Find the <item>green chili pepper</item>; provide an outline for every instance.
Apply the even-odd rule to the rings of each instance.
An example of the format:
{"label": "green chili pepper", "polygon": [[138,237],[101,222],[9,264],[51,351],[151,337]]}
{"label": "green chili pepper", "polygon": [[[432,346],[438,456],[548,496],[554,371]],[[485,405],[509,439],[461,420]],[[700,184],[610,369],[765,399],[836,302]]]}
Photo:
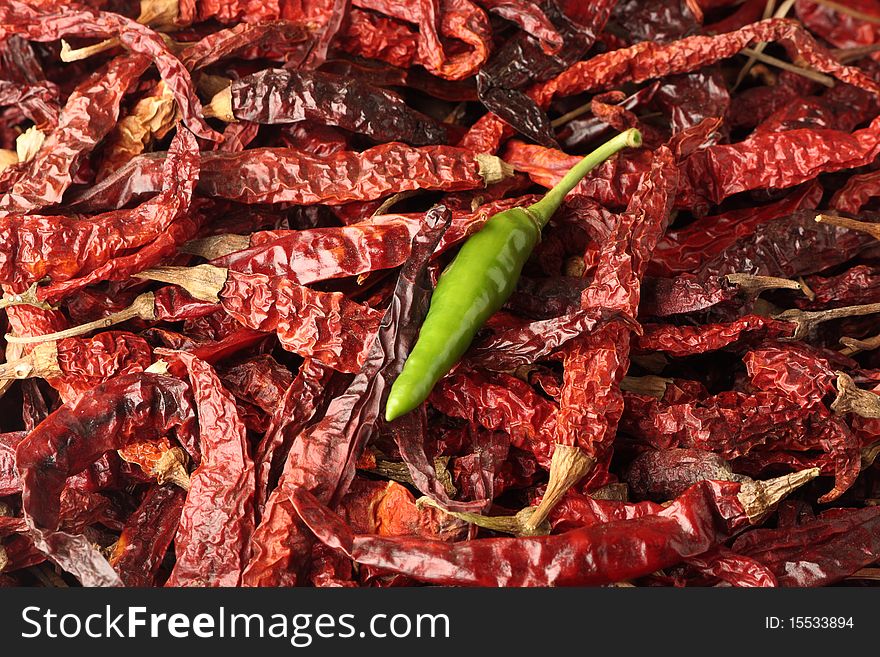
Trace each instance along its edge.
{"label": "green chili pepper", "polygon": [[540,238],[541,231],[561,204],[564,198],[589,171],[623,148],[640,146],[642,139],[639,130],[629,129],[613,138],[582,159],[539,201],[530,206],[509,209],[492,216],[480,231],[466,241],[455,258],[444,270],[432,295],[429,310],[416,342],[390,392],[386,403],[385,416],[388,422],[414,409],[427,398],[437,381],[455,365],[469,347],[476,333],[493,313],[500,309],[514,290],[523,267]]}

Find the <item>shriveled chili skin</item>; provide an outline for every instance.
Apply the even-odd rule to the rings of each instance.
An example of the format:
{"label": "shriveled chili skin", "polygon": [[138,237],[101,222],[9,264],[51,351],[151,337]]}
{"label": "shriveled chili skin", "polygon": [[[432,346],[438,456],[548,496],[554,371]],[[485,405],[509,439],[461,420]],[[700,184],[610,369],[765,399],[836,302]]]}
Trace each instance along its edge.
{"label": "shriveled chili skin", "polygon": [[309,38],[309,33],[301,23],[287,20],[272,20],[264,22],[252,23],[244,22],[207,35],[198,41],[188,44],[179,54],[179,58],[189,71],[196,71],[224,59],[233,57],[246,58],[263,56],[269,54],[282,57],[287,60],[293,62],[302,60],[312,42]]}
{"label": "shriveled chili skin", "polygon": [[[792,20],[770,19],[745,26],[733,32],[712,36],[696,35],[668,43],[645,41],[632,46],[611,51],[577,63],[550,80],[534,88],[530,93],[540,107],[545,107],[554,96],[566,96],[611,88],[625,82],[642,82],[650,79],[692,71],[730,56],[751,44],[763,41],[779,41],[795,56],[799,56],[816,69],[834,75],[843,81],[877,93],[878,86],[857,68],[843,66],[828,53],[799,25]],[[500,118],[491,113],[475,123],[459,145],[493,153],[509,130]]]}
{"label": "shriveled chili skin", "polygon": [[244,325],[257,330],[277,333],[283,346],[305,357],[311,357],[342,372],[357,372],[364,363],[371,342],[376,335],[381,317],[381,312],[352,300],[338,292],[323,292],[299,285],[287,278],[279,276],[248,275],[231,272],[220,295],[223,308]]}
{"label": "shriveled chili skin", "polygon": [[443,126],[426,115],[411,108],[398,96],[386,90],[330,73],[269,69],[234,81],[231,86],[232,112],[236,118],[264,124],[292,123],[308,119],[338,126],[369,137],[377,142],[400,141],[416,146],[449,142],[447,132]]}
{"label": "shriveled chili skin", "polygon": [[[468,0],[420,0],[410,3],[402,3],[386,0],[353,0],[352,4],[363,9],[369,9],[400,20],[417,24],[419,28],[418,52],[420,63],[432,73],[443,78],[456,80],[472,76],[488,58],[491,38],[488,19],[483,10]],[[440,39],[440,34],[462,41],[468,46],[462,51],[448,55]]]}
{"label": "shriveled chili skin", "polygon": [[745,533],[732,544],[733,552],[746,555],[766,565],[778,577],[780,586],[793,587],[812,587],[833,584],[875,561],[880,550],[880,507],[874,506],[859,509],[847,508],[828,509],[813,520],[794,527],[762,528]]}
{"label": "shriveled chili skin", "polygon": [[4,172],[0,180],[0,189],[4,192],[0,199],[0,218],[16,213],[32,212],[59,202],[72,181],[79,165],[115,125],[124,95],[128,88],[146,69],[149,63],[146,57],[139,55],[118,57],[77,87],[70,96],[61,112],[58,123],[34,158],[27,162],[18,164]]}
{"label": "shriveled chili skin", "polygon": [[[278,148],[254,148],[239,152],[202,153],[198,191],[202,195],[252,204],[286,202],[305,205],[321,203],[335,205],[353,201],[372,200],[403,191],[426,189],[449,191],[479,189],[485,187],[486,181],[481,177],[479,158],[471,151],[444,145],[412,147],[396,141],[372,147],[362,152],[342,151],[319,157],[292,149]],[[147,154],[132,159],[127,165],[77,197],[73,204],[78,210],[88,211],[122,207],[135,198],[161,190],[162,154]]]}
{"label": "shriveled chili skin", "polygon": [[533,83],[543,82],[556,75],[579,59],[589,50],[604,27],[615,1],[603,0],[590,3],[588,24],[583,24],[568,17],[555,0],[547,0],[537,5],[561,38],[561,47],[551,54],[530,35],[522,32],[508,39],[476,76],[480,99],[487,109],[525,136],[546,146],[556,145],[552,128],[546,115],[522,89]]}
{"label": "shriveled chili skin", "polygon": [[[111,275],[112,271],[101,270],[112,260],[140,247],[147,248],[177,219],[187,211],[197,176],[198,157],[195,136],[182,128],[175,138],[172,151],[162,171],[162,193],[135,208],[113,211],[89,218],[74,216],[11,215],[0,219],[0,235],[4,244],[0,257],[0,282],[21,290],[45,276],[59,282],[81,277],[96,283],[101,277],[96,275],[96,270]],[[54,292],[58,297],[71,290],[67,286]],[[41,293],[52,295],[50,291],[41,288]]]}
{"label": "shriveled chili skin", "polygon": [[679,326],[668,324],[645,324],[643,333],[634,339],[634,349],[643,352],[663,352],[675,357],[683,357],[737,346],[750,341],[756,343],[768,338],[782,338],[791,337],[794,333],[796,326],[792,323],[754,315],[746,315],[732,322],[723,324],[703,324],[695,326]]}
{"label": "shriveled chili skin", "polygon": [[249,454],[245,427],[239,415],[232,395],[224,389],[217,375],[209,365],[187,353],[177,354],[188,371],[199,418],[199,442],[202,460],[192,475],[192,484],[184,504],[175,542],[176,562],[166,586],[235,586],[240,584],[242,572],[247,562],[254,525],[253,499],[255,487],[253,462]]}
{"label": "shriveled chili skin", "polygon": [[64,402],[70,401],[114,376],[135,373],[145,370],[153,361],[152,350],[143,338],[129,333],[114,331],[106,331],[98,334],[91,338],[70,338],[59,341],[57,345],[57,361],[62,375],[48,380],[59,391]]}
{"label": "shriveled chili skin", "polygon": [[173,539],[183,506],[186,495],[182,489],[173,485],[155,485],[149,490],[138,508],[128,520],[109,558],[110,564],[116,569],[125,585],[131,587],[145,587],[154,585],[157,572]]}
{"label": "shriveled chili skin", "polygon": [[414,538],[392,538],[356,534],[306,490],[297,488],[289,492],[290,498],[300,516],[320,540],[329,546],[340,549],[360,564],[378,566],[434,584],[461,586],[587,586],[627,580],[676,563],[685,558],[703,553],[722,540],[730,532],[748,523],[742,507],[736,497],[740,484],[731,482],[703,482],[692,487],[670,505],[656,513],[632,519],[594,525],[557,535],[534,538],[488,538],[453,544]]}
{"label": "shriveled chili skin", "polygon": [[121,15],[78,7],[33,6],[19,0],[7,0],[0,8],[0,34],[17,33],[35,41],[54,41],[69,35],[104,38],[116,37],[133,52],[146,55],[152,59],[174,95],[185,123],[198,136],[212,140],[219,137],[205,122],[201,115],[201,106],[188,73],[181,62],[168,49],[161,37],[149,28]]}
{"label": "shriveled chili skin", "polygon": [[105,453],[140,440],[162,437],[175,427],[192,421],[194,413],[188,386],[178,379],[158,374],[138,373],[118,377],[98,386],[71,405],[63,405],[38,426],[16,449],[16,463],[23,481],[22,503],[25,513],[32,518],[38,527],[54,530],[59,526],[60,495],[67,478],[80,472]]}

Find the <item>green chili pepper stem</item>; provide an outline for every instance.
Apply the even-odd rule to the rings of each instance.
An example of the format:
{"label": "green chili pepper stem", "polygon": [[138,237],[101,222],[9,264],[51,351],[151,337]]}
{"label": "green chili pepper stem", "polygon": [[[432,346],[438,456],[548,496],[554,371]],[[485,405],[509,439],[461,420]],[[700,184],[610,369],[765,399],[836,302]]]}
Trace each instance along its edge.
{"label": "green chili pepper stem", "polygon": [[580,162],[570,169],[562,179],[540,200],[528,207],[528,211],[534,215],[539,220],[541,227],[545,226],[561,204],[566,195],[594,168],[622,149],[629,147],[639,147],[642,142],[642,136],[638,129],[632,128],[623,132],[606,142],[584,157]]}

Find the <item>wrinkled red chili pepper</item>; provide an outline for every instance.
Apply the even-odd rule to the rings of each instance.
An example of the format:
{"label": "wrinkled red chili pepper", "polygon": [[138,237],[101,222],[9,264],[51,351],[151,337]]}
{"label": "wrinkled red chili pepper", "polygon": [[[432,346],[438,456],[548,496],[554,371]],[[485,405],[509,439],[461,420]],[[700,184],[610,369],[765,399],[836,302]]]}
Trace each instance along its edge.
{"label": "wrinkled red chili pepper", "polygon": [[82,8],[53,11],[53,7],[44,8],[28,5],[18,0],[8,0],[0,10],[0,35],[15,33],[36,41],[53,41],[68,35],[104,38],[115,37],[134,53],[145,55],[152,59],[174,95],[185,122],[196,135],[208,139],[213,139],[218,135],[209,128],[200,115],[201,108],[188,74],[179,60],[173,56],[159,35],[139,23],[114,13],[97,11]]}
{"label": "wrinkled red chili pepper", "polygon": [[[880,550],[875,522],[880,423],[880,301],[877,162],[880,140],[876,0],[794,3],[789,19],[759,19],[783,8],[758,0],[618,1],[424,0],[142,1],[139,9],[101,0],[78,5],[8,0],[0,8],[0,239],[0,314],[6,314],[0,383],[0,586],[63,581],[91,586],[238,585],[358,586],[614,584],[642,586],[756,586],[871,585]],[[546,227],[508,301],[488,318],[467,352],[418,409],[388,424],[379,415],[387,389],[416,338],[431,289],[460,244],[499,211],[528,205],[611,132],[636,127],[646,148],[613,158],[580,183]]]}
{"label": "wrinkled red chili pepper", "polygon": [[[351,201],[370,200],[401,192],[420,189],[463,190],[480,188],[503,179],[507,174],[496,158],[446,146],[411,147],[393,142],[373,147],[360,153],[350,151],[338,152],[322,157],[314,157],[302,152],[283,148],[250,149],[237,153],[216,152],[203,154],[197,191],[206,196],[250,203],[340,204]],[[119,207],[140,196],[161,191],[162,159],[152,154],[134,158],[124,167],[78,197],[74,202],[77,209],[88,211]]]}
{"label": "wrinkled red chili pepper", "polygon": [[[114,211],[88,219],[63,216],[13,215],[0,219],[0,229],[8,246],[0,261],[0,281],[20,290],[46,276],[62,284],[38,291],[42,298],[54,300],[78,287],[113,277],[115,257],[124,256],[125,252],[138,247],[147,247],[179,217],[186,212],[197,175],[194,137],[181,129],[162,175],[165,188],[159,196],[132,210]],[[136,270],[124,270],[126,278]],[[137,224],[137,232],[131,229],[132,224]]]}
{"label": "wrinkled red chili pepper", "polygon": [[154,486],[146,494],[141,504],[128,520],[109,558],[110,563],[117,571],[126,586],[144,587],[153,585],[158,570],[168,548],[173,540],[176,527],[184,504],[185,494],[176,486]]}
{"label": "wrinkled red chili pepper", "polygon": [[33,159],[26,163],[17,165],[5,171],[1,183],[4,194],[0,198],[0,216],[5,217],[17,213],[32,212],[59,202],[72,181],[81,162],[100,141],[115,126],[123,96],[128,88],[147,68],[149,60],[137,54],[113,59],[104,71],[100,71],[74,90],[60,114],[57,125]]}
{"label": "wrinkled red chili pepper", "polygon": [[414,281],[423,276],[430,256],[451,219],[451,213],[443,206],[437,206],[428,213],[425,229],[414,238],[414,256],[403,271],[389,309],[386,313],[363,367],[339,397],[330,401],[323,417],[300,434],[290,448],[284,470],[276,488],[268,499],[262,520],[255,533],[255,557],[248,566],[243,581],[248,585],[294,583],[312,542],[305,528],[296,522],[296,514],[287,497],[287,491],[294,487],[306,486],[325,501],[339,503],[354,475],[355,466],[379,417],[381,407],[391,382],[403,365],[403,352],[414,340],[415,325],[401,326],[415,302],[425,305],[425,297],[414,299]]}
{"label": "wrinkled red chili pepper", "polygon": [[[704,482],[691,488],[666,508],[650,515],[576,529],[556,536],[532,538],[490,538],[455,544],[419,539],[388,538],[356,534],[304,488],[295,488],[289,494],[301,518],[323,543],[343,551],[357,563],[383,567],[424,581],[449,585],[490,586],[563,586],[597,584],[624,580],[704,552],[719,542],[725,534],[749,523],[749,516],[737,496],[741,485],[729,482]],[[673,543],[668,540],[670,535],[677,537]]]}
{"label": "wrinkled red chili pepper", "polygon": [[[185,502],[175,540],[176,561],[166,586],[233,586],[239,584],[250,550],[250,539],[254,526],[253,496],[254,492],[254,467],[249,455],[246,432],[231,394],[225,390],[210,366],[187,353],[181,352],[175,355],[186,367],[192,387],[198,413],[201,462],[192,475],[192,483]],[[218,533],[225,538],[222,542],[215,541]]]}
{"label": "wrinkled red chili pepper", "polygon": [[366,84],[354,83],[344,77],[322,72],[295,72],[284,69],[269,69],[234,81],[228,89],[219,93],[208,107],[217,116],[225,120],[245,120],[263,124],[282,124],[310,120],[341,127],[366,136],[378,142],[402,141],[416,146],[447,142],[449,138],[443,125],[408,106],[401,98],[386,90]]}

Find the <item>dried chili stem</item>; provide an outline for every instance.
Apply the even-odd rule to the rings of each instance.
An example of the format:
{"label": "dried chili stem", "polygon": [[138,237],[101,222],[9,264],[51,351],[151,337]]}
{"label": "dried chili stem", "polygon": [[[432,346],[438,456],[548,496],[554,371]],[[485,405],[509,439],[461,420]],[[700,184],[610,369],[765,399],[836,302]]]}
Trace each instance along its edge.
{"label": "dried chili stem", "polygon": [[743,48],[741,52],[749,55],[756,60],[775,67],[784,70],[797,74],[827,87],[832,87],[836,84],[833,78],[825,74],[790,63],[778,58],[765,54],[757,49]]}
{"label": "dried chili stem", "polygon": [[0,149],[0,172],[15,164],[19,161],[16,151],[8,149]]}
{"label": "dried chili stem", "polygon": [[524,527],[528,531],[534,531],[545,522],[549,515],[570,487],[586,476],[595,464],[595,460],[579,447],[570,445],[557,444],[552,456],[548,484],[541,502],[526,522]]}
{"label": "dried chili stem", "polygon": [[[785,18],[797,0],[786,0],[776,9],[776,0],[768,0],[763,13],[762,19],[775,18]],[[759,59],[750,55],[749,59],[740,72],[733,86],[733,90],[736,90],[757,60]],[[761,42],[755,45],[754,51],[760,54],[764,51],[768,44],[767,42]]]}
{"label": "dried chili stem", "polygon": [[852,62],[874,53],[880,51],[880,44],[872,44],[863,46],[857,46],[849,48],[838,48],[831,51],[833,56],[841,63],[844,64]]}
{"label": "dried chili stem", "polygon": [[493,155],[482,153],[478,153],[474,157],[479,166],[478,173],[484,181],[484,185],[487,186],[498,183],[505,179],[514,175],[514,168],[509,164],[498,157]]}
{"label": "dried chili stem", "polygon": [[862,417],[874,419],[880,419],[880,396],[870,391],[860,389],[851,377],[842,371],[838,371],[836,385],[838,395],[830,407],[833,412],[841,415],[852,412]]}
{"label": "dried chili stem", "polygon": [[872,466],[878,455],[880,455],[880,441],[877,441],[861,449],[861,469],[863,470]]}
{"label": "dried chili stem", "polygon": [[34,336],[17,336],[6,334],[5,338],[8,343],[17,344],[24,344],[54,341],[78,336],[135,318],[150,320],[156,319],[153,293],[149,292],[138,296],[129,307],[106,316],[106,317],[58,332]]}
{"label": "dried chili stem", "polygon": [[218,235],[192,240],[183,245],[179,250],[183,253],[194,255],[211,260],[236,252],[246,249],[250,247],[250,237],[246,235],[228,234],[226,235]]}
{"label": "dried chili stem", "polygon": [[869,315],[880,312],[880,303],[844,307],[820,311],[803,311],[796,309],[790,309],[778,314],[773,315],[773,319],[789,322],[796,324],[796,329],[792,337],[794,339],[801,339],[816,325],[826,321],[848,317]]}
{"label": "dried chili stem", "polygon": [[537,536],[549,534],[551,529],[549,523],[545,521],[536,528],[530,528],[528,520],[535,511],[537,507],[526,507],[513,516],[488,516],[467,512],[459,512],[449,511],[432,499],[427,497],[421,497],[416,501],[417,507],[429,506],[438,509],[447,515],[488,530],[520,536]]}
{"label": "dried chili stem", "polygon": [[815,217],[815,222],[822,223],[854,230],[868,234],[876,239],[880,239],[880,224],[860,221],[841,216],[824,214],[820,214]]}
{"label": "dried chili stem", "polygon": [[224,89],[231,85],[231,79],[206,73],[202,73],[198,76],[197,83],[198,91],[206,97],[212,97]]}
{"label": "dried chili stem", "polygon": [[665,394],[668,384],[672,382],[672,379],[653,375],[645,375],[640,377],[626,376],[621,380],[620,387],[622,391],[651,396],[661,400]]}
{"label": "dried chili stem", "polygon": [[191,479],[186,466],[188,461],[185,452],[179,447],[174,447],[163,454],[152,473],[157,476],[157,483],[161,485],[168,483],[174,484],[186,491],[189,491],[191,486]]}
{"label": "dried chili stem", "polygon": [[10,361],[0,365],[0,379],[51,378],[62,374],[58,361],[57,342],[48,342],[37,345],[29,354],[18,360]]}
{"label": "dried chili stem", "polygon": [[155,29],[169,29],[174,27],[179,15],[179,0],[140,0],[140,14],[136,21],[149,26]]}
{"label": "dried chili stem", "polygon": [[815,292],[811,289],[802,276],[797,278],[798,282],[801,289],[804,295],[811,301],[815,300],[816,296]]}
{"label": "dried chili stem", "polygon": [[55,308],[46,302],[38,299],[37,295],[38,283],[34,283],[25,292],[20,294],[6,293],[0,301],[0,309],[12,306],[23,305],[31,305],[46,310],[54,310]]}
{"label": "dried chili stem", "polygon": [[880,334],[863,340],[847,337],[842,337],[839,341],[845,347],[839,352],[846,356],[851,356],[862,351],[869,351],[880,347]]}
{"label": "dried chili stem", "polygon": [[553,128],[557,128],[579,117],[592,111],[591,105],[592,101],[590,101],[562,115],[551,121],[551,125]]}
{"label": "dried chili stem", "polygon": [[760,276],[741,273],[727,274],[726,277],[729,282],[735,285],[742,291],[748,294],[757,296],[764,291],[771,289],[803,289],[798,282],[783,278],[768,276]]}
{"label": "dried chili stem", "polygon": [[35,156],[42,146],[45,140],[46,135],[34,126],[32,126],[16,138],[16,154],[19,162],[26,162],[31,160]]}
{"label": "dried chili stem", "polygon": [[238,122],[233,112],[232,103],[231,84],[214,95],[209,104],[205,105],[202,113],[205,118],[217,118],[228,123]]}
{"label": "dried chili stem", "polygon": [[44,587],[51,588],[68,588],[68,584],[55,572],[46,564],[42,564],[30,567],[28,570],[39,580]]}
{"label": "dried chili stem", "polygon": [[793,491],[820,475],[820,468],[810,468],[804,470],[764,481],[750,480],[742,483],[737,497],[743,506],[747,516],[752,524],[757,524],[773,511],[778,503]]}
{"label": "dried chili stem", "polygon": [[62,46],[60,54],[60,59],[64,62],[68,63],[85,59],[97,54],[101,53],[121,45],[120,39],[114,37],[89,46],[77,49],[72,49],[67,41],[61,39]]}
{"label": "dried chili stem", "polygon": [[228,273],[227,269],[205,264],[190,268],[184,267],[160,267],[142,271],[136,275],[137,277],[177,285],[183,288],[196,299],[218,303],[220,301],[219,294],[226,284]]}
{"label": "dried chili stem", "polygon": [[[741,84],[750,70],[757,60],[757,58],[750,56],[747,62],[740,70],[732,88],[734,91]],[[762,15],[762,19],[766,20],[774,15],[774,11],[776,8],[776,0],[767,0]],[[755,45],[755,51],[762,52],[767,47],[767,42],[761,42]]]}
{"label": "dried chili stem", "polygon": [[880,16],[860,11],[845,4],[831,0],[813,0],[817,4],[826,7],[835,11],[869,23],[880,24]]}
{"label": "dried chili stem", "polygon": [[[408,465],[401,461],[395,461],[376,459],[376,468],[365,469],[365,471],[373,473],[401,483],[415,486]],[[453,496],[458,495],[448,466],[451,457],[436,457],[433,462],[437,479],[442,484],[448,495]]]}
{"label": "dried chili stem", "polygon": [[400,201],[414,196],[418,194],[418,190],[408,190],[396,193],[390,196],[381,203],[372,214],[371,217],[379,216],[385,214],[396,204]]}

